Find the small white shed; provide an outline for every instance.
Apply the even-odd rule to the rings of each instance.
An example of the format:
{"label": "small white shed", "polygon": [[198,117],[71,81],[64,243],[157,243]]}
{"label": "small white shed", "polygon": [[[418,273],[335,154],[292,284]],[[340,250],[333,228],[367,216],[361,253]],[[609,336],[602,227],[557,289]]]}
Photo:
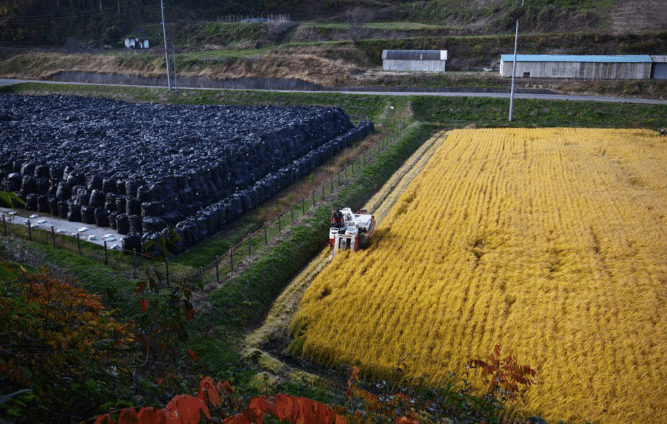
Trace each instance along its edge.
{"label": "small white shed", "polygon": [[383,62],[383,70],[388,71],[432,72],[445,72],[447,56],[447,50],[383,50],[382,56]]}

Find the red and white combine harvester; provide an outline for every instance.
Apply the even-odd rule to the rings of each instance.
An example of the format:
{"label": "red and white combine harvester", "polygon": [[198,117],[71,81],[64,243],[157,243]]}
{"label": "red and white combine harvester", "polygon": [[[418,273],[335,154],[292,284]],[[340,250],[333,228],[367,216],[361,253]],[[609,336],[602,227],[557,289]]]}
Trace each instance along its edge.
{"label": "red and white combine harvester", "polygon": [[358,251],[368,245],[371,236],[375,229],[375,218],[365,210],[361,210],[354,214],[350,208],[343,208],[332,213],[330,221],[329,244],[332,249],[331,257],[333,257],[338,250],[345,250]]}

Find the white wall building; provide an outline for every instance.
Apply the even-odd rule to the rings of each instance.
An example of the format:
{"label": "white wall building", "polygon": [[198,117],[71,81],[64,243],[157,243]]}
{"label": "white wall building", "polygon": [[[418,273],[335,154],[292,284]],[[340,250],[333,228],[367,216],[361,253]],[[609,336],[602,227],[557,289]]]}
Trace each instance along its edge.
{"label": "white wall building", "polygon": [[[653,59],[648,55],[517,55],[516,77],[559,78],[604,79],[650,79],[652,75]],[[511,77],[514,59],[514,54],[501,54],[500,73],[501,77]]]}
{"label": "white wall building", "polygon": [[445,72],[447,56],[447,50],[383,50],[382,56],[383,62],[383,70],[388,71],[401,71],[424,72]]}

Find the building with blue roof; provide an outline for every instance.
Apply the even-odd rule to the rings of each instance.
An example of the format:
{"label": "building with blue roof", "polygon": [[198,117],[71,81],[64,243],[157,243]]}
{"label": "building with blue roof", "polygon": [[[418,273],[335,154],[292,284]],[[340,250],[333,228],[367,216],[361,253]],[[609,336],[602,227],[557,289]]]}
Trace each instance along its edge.
{"label": "building with blue roof", "polygon": [[[521,54],[516,56],[516,77],[559,78],[604,79],[634,79],[638,80],[651,79],[654,60],[650,55],[541,55]],[[501,54],[500,73],[501,77],[512,77],[514,54]]]}

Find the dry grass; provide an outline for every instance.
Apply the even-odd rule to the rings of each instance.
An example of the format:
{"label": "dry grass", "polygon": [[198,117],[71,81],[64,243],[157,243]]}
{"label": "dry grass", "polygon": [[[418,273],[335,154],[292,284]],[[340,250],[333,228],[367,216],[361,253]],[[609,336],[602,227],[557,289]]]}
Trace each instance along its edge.
{"label": "dry grass", "polygon": [[378,229],[375,246],[360,254],[338,254],[309,287],[294,321],[294,329],[302,335],[304,356],[325,364],[360,361],[365,369],[378,375],[391,371],[399,359],[406,357],[410,376],[426,375],[434,381],[452,371],[461,373],[468,358],[486,358],[496,344],[518,357],[519,362],[538,369],[541,384],[527,394],[529,409],[553,419],[600,420],[607,423],[662,422],[667,390],[667,233],[665,225],[667,210],[667,141],[652,131],[557,129],[458,130],[451,134],[409,186]]}

